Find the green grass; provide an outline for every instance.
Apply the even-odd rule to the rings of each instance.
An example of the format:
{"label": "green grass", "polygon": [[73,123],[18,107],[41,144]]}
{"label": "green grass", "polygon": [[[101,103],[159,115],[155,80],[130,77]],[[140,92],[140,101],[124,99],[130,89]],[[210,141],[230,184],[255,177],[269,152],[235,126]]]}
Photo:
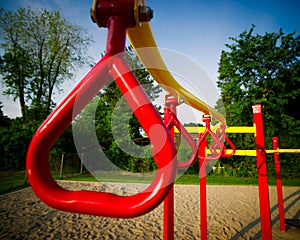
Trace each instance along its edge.
{"label": "green grass", "polygon": [[24,188],[29,187],[29,185],[25,179],[25,171],[0,171],[0,195],[19,190]]}
{"label": "green grass", "polygon": [[[231,176],[229,177],[209,175],[209,176],[206,177],[206,183],[209,185],[257,185],[257,179],[253,178],[249,178],[235,177]],[[182,175],[181,177],[177,179],[176,183],[179,184],[199,184],[199,176],[195,175]]]}
{"label": "green grass", "polygon": [[[147,177],[143,179],[139,177],[135,177],[134,174],[130,175],[110,174],[103,174],[97,179],[91,175],[87,174],[88,175],[80,175],[69,177],[64,180],[79,181],[92,181],[113,182],[136,183],[134,182],[143,183],[148,183],[152,181],[153,177]],[[257,178],[236,177],[232,176],[226,176],[210,175],[206,177],[206,181],[208,185],[248,185],[257,185],[258,183]],[[189,175],[185,174],[176,179],[175,184],[189,184],[194,185],[199,184],[199,175]],[[282,179],[283,186],[300,186],[300,179]],[[276,186],[276,179],[273,177],[269,177],[269,186]]]}
{"label": "green grass", "polygon": [[[112,182],[135,183],[149,183],[153,180],[153,175],[146,176],[141,174],[126,174],[114,173],[108,172],[110,173],[103,173],[99,175],[98,179],[89,174],[85,174],[69,177],[63,178],[63,180],[78,181],[93,181]],[[29,186],[29,184],[25,182],[25,171],[20,171],[16,172],[12,171],[0,171],[0,195],[22,189]],[[209,175],[206,179],[207,184],[210,185],[257,185],[257,178],[248,178],[228,176]],[[183,175],[176,179],[175,184],[190,184],[194,185],[199,184],[199,176],[195,175]],[[300,187],[300,179],[282,179],[282,184],[285,186],[296,186]],[[269,185],[274,186],[276,185],[276,181],[274,177],[269,177]],[[59,177],[54,176],[56,180]]]}
{"label": "green grass", "polygon": [[135,174],[129,173],[127,174],[123,172],[109,172],[105,173],[106,172],[99,174],[97,178],[89,174],[76,175],[66,178],[63,179],[65,180],[78,181],[92,181],[109,182],[113,182],[132,183],[148,183],[152,182],[154,175],[150,175],[138,174],[140,173]]}
{"label": "green grass", "polygon": [[[258,181],[257,178],[236,177],[234,176],[226,176],[210,175],[206,177],[206,181],[207,185],[249,185],[258,185]],[[176,183],[179,184],[199,184],[199,176],[195,175],[182,175],[181,177],[177,179]],[[299,186],[300,188],[300,179],[282,179],[282,185],[285,186]],[[268,180],[270,186],[276,186],[276,181],[275,177],[269,177]]]}

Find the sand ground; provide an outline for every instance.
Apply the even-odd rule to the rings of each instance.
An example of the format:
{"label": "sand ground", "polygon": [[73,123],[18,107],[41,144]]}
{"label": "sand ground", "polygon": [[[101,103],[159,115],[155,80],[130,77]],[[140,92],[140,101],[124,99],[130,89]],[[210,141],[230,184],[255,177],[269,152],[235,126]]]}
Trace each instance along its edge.
{"label": "sand ground", "polygon": [[[30,188],[0,196],[0,239],[163,239],[163,208],[162,204],[153,211],[140,217],[128,219],[117,219],[63,212],[48,207],[36,197]],[[258,200],[258,190],[256,186],[207,186],[208,239],[261,239],[261,230]],[[199,186],[193,185],[175,185],[175,224],[174,231],[175,239],[200,239],[199,220]],[[59,184],[68,189],[86,189],[98,191],[107,190],[119,194],[132,194],[143,189],[146,185],[138,184],[125,184],[74,182],[60,182]],[[275,187],[270,187],[270,201],[273,239],[282,239],[293,240],[300,239],[300,229],[289,226],[287,232],[280,232]],[[283,187],[285,206],[285,218],[291,218],[300,219],[300,187]]]}

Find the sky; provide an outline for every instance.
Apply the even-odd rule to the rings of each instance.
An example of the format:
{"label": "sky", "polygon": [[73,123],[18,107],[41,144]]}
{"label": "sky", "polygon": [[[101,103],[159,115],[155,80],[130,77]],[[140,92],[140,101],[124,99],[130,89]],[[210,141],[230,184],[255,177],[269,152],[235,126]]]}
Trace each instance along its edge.
{"label": "sky", "polygon": [[[218,75],[218,65],[220,58],[221,51],[226,49],[225,44],[230,42],[229,37],[236,37],[240,33],[246,30],[249,30],[252,24],[256,25],[255,33],[262,34],[269,32],[278,32],[282,26],[284,33],[295,32],[300,35],[300,13],[299,15],[300,4],[300,0],[287,0],[283,1],[273,0],[213,0],[215,1],[188,0],[165,1],[159,0],[148,0],[146,4],[154,10],[154,17],[151,21],[152,30],[158,46],[163,49],[167,49],[187,58],[193,61],[201,67],[217,90],[216,83]],[[15,10],[20,7],[43,8],[50,10],[60,10],[65,18],[71,22],[74,22],[86,28],[93,37],[94,41],[90,49],[90,54],[93,58],[95,62],[99,60],[100,54],[104,51],[105,47],[107,29],[100,29],[90,20],[90,10],[93,0],[10,0],[0,2],[0,6],[7,10]],[[13,101],[12,97],[8,98],[2,94],[3,86],[0,85],[0,100],[4,106],[4,114],[10,117],[20,116],[19,103]],[[89,67],[76,70],[76,77],[71,81],[66,81],[62,86],[64,92],[60,94],[56,94],[55,100],[58,104],[87,72]],[[200,92],[205,92],[205,83],[201,89],[196,89],[195,93]]]}

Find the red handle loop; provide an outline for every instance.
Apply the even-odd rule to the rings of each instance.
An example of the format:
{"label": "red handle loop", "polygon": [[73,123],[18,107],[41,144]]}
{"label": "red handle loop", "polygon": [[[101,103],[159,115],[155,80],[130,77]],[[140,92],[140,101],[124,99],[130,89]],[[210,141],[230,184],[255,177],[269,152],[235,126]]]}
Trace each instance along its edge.
{"label": "red handle loop", "polygon": [[[226,129],[226,125],[222,124],[220,127],[221,129],[221,133],[219,132],[216,134],[219,135],[219,141],[221,141],[226,140],[223,142],[227,142],[229,146],[230,146],[232,151],[228,154],[226,153],[227,149],[225,145],[224,143],[224,145],[221,158],[222,157],[224,158],[228,157],[232,157],[235,154],[236,150],[236,148],[234,144],[232,142],[228,137],[225,130]],[[211,152],[215,153],[215,154],[217,153],[216,146],[218,145],[214,142],[211,146],[210,148]]]}
{"label": "red handle loop", "polygon": [[[71,122],[75,116],[72,114],[75,101],[79,101],[83,108],[105,83],[99,76],[107,75],[103,73],[107,64],[102,61],[94,68],[91,71],[45,121],[40,127],[33,138],[28,151],[27,160],[27,172],[29,181],[35,193],[46,203],[52,207],[57,209],[66,211],[111,217],[125,218],[138,216],[147,213],[158,205],[164,198],[170,190],[170,184],[174,182],[177,166],[175,159],[176,151],[174,145],[168,130],[163,123],[161,118],[130,71],[126,71],[126,66],[122,59],[115,61],[115,67],[121,66],[121,72],[116,81],[120,83],[125,81],[131,86],[125,84],[121,87],[123,92],[127,90],[127,100],[131,106],[135,103],[134,112],[148,136],[153,144],[153,152],[156,152],[154,158],[159,167],[155,178],[148,188],[138,194],[131,196],[120,196],[104,192],[82,191],[69,191],[59,187],[52,177],[48,165],[48,158],[50,150],[53,144]],[[133,87],[134,91],[128,93]],[[165,136],[163,143],[162,136]]]}
{"label": "red handle loop", "polygon": [[231,148],[232,150],[232,152],[228,154],[226,154],[226,147],[225,150],[224,149],[223,153],[222,157],[231,157],[235,154],[236,150],[236,148],[232,141],[227,137],[229,136],[227,136],[225,131],[226,127],[225,125],[221,125],[222,135],[222,137],[228,144]]}
{"label": "red handle loop", "polygon": [[[210,146],[209,148],[211,153],[218,154],[220,150],[218,152],[217,148],[218,146],[217,142],[214,141]],[[219,141],[223,141],[222,140],[221,134],[219,129],[218,128],[215,134],[216,136],[219,140]],[[223,149],[223,150],[227,148],[226,147],[224,144]]]}
{"label": "red handle loop", "polygon": [[[206,127],[205,131],[201,134],[199,135],[198,148],[200,147],[208,135],[212,138],[214,146],[214,148],[213,155],[209,156],[201,156],[199,153],[198,156],[199,159],[208,160],[216,160],[222,157],[224,145],[222,141],[211,131],[210,126],[211,119],[210,115],[204,115],[203,118],[203,122],[205,122],[206,126]],[[217,146],[219,149],[219,151],[217,151]]]}
{"label": "red handle loop", "polygon": [[[111,18],[110,21],[108,39],[110,39],[107,49],[107,53],[71,92],[43,123],[34,135],[28,150],[26,167],[28,178],[33,190],[39,198],[52,207],[57,209],[66,211],[111,217],[126,218],[139,216],[148,212],[156,207],[162,202],[169,192],[175,179],[177,170],[177,162],[174,160],[176,156],[176,150],[169,132],[158,113],[151,103],[141,86],[132,73],[122,57],[113,57],[109,54],[125,47],[126,27],[122,18]],[[83,191],[71,191],[64,189],[57,184],[51,175],[48,164],[49,153],[54,143],[74,119],[108,81],[113,77],[131,108],[147,134],[153,146],[154,161],[158,164],[158,170],[153,181],[146,189],[141,192],[131,196],[121,196],[105,192]],[[76,109],[74,107],[76,101]]]}
{"label": "red handle loop", "polygon": [[169,130],[170,130],[175,126],[187,142],[191,147],[192,151],[191,157],[186,161],[184,162],[178,162],[178,167],[181,168],[187,168],[194,164],[196,161],[197,157],[198,149],[194,140],[184,127],[180,122],[177,117],[169,108],[165,107],[165,113],[166,111],[170,118],[170,119],[168,123],[166,125]]}

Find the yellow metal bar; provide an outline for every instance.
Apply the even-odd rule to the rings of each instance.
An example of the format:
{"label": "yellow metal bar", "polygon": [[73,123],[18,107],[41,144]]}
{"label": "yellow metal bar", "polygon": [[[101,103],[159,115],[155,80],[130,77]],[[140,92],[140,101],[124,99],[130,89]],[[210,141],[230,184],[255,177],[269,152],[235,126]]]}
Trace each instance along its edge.
{"label": "yellow metal bar", "polygon": [[[266,150],[267,155],[268,154],[277,153],[300,153],[300,149],[279,149],[277,150]],[[256,150],[236,150],[235,154],[233,155],[238,156],[256,156]],[[226,154],[230,154],[232,151],[233,150],[227,149],[226,152]],[[208,148],[206,154],[211,154],[210,150]]]}
{"label": "yellow metal bar", "polygon": [[226,133],[250,133],[255,134],[255,127],[239,126],[237,127],[227,127],[226,129]]}
{"label": "yellow metal bar", "polygon": [[[205,131],[205,127],[185,127],[186,130],[190,133],[203,133]],[[179,131],[175,129],[175,133],[179,133]]]}
{"label": "yellow metal bar", "polygon": [[278,149],[276,150],[267,150],[265,151],[269,154],[270,153],[300,153],[300,149]]}
{"label": "yellow metal bar", "polygon": [[[235,154],[233,155],[238,156],[256,156],[256,150],[236,150]],[[226,154],[228,154],[232,153],[232,150],[228,149],[226,150]],[[210,154],[211,153],[209,149],[207,149],[207,154]]]}
{"label": "yellow metal bar", "polygon": [[148,71],[152,76],[166,91],[170,93],[174,96],[179,96],[183,98],[185,102],[194,108],[200,111],[213,116],[218,120],[223,123],[225,123],[225,117],[214,109],[191,93],[178,83],[169,71],[163,60],[159,51],[155,40],[153,36],[150,24],[148,22],[144,22],[136,25],[136,27],[128,29],[127,36],[137,55],[141,61]]}
{"label": "yellow metal bar", "polygon": [[[236,150],[235,154],[233,155],[240,156],[256,156],[256,150]],[[228,152],[229,153],[232,151],[228,150],[227,150],[226,153]]]}
{"label": "yellow metal bar", "polygon": [[[255,134],[255,127],[247,127],[242,126],[238,127],[227,127],[226,129],[226,133],[250,133]],[[190,133],[201,133],[205,131],[205,127],[185,127],[186,130]],[[217,129],[220,127],[218,126],[214,127],[212,127],[213,132],[215,127]],[[179,132],[175,130],[176,134],[177,133]]]}

